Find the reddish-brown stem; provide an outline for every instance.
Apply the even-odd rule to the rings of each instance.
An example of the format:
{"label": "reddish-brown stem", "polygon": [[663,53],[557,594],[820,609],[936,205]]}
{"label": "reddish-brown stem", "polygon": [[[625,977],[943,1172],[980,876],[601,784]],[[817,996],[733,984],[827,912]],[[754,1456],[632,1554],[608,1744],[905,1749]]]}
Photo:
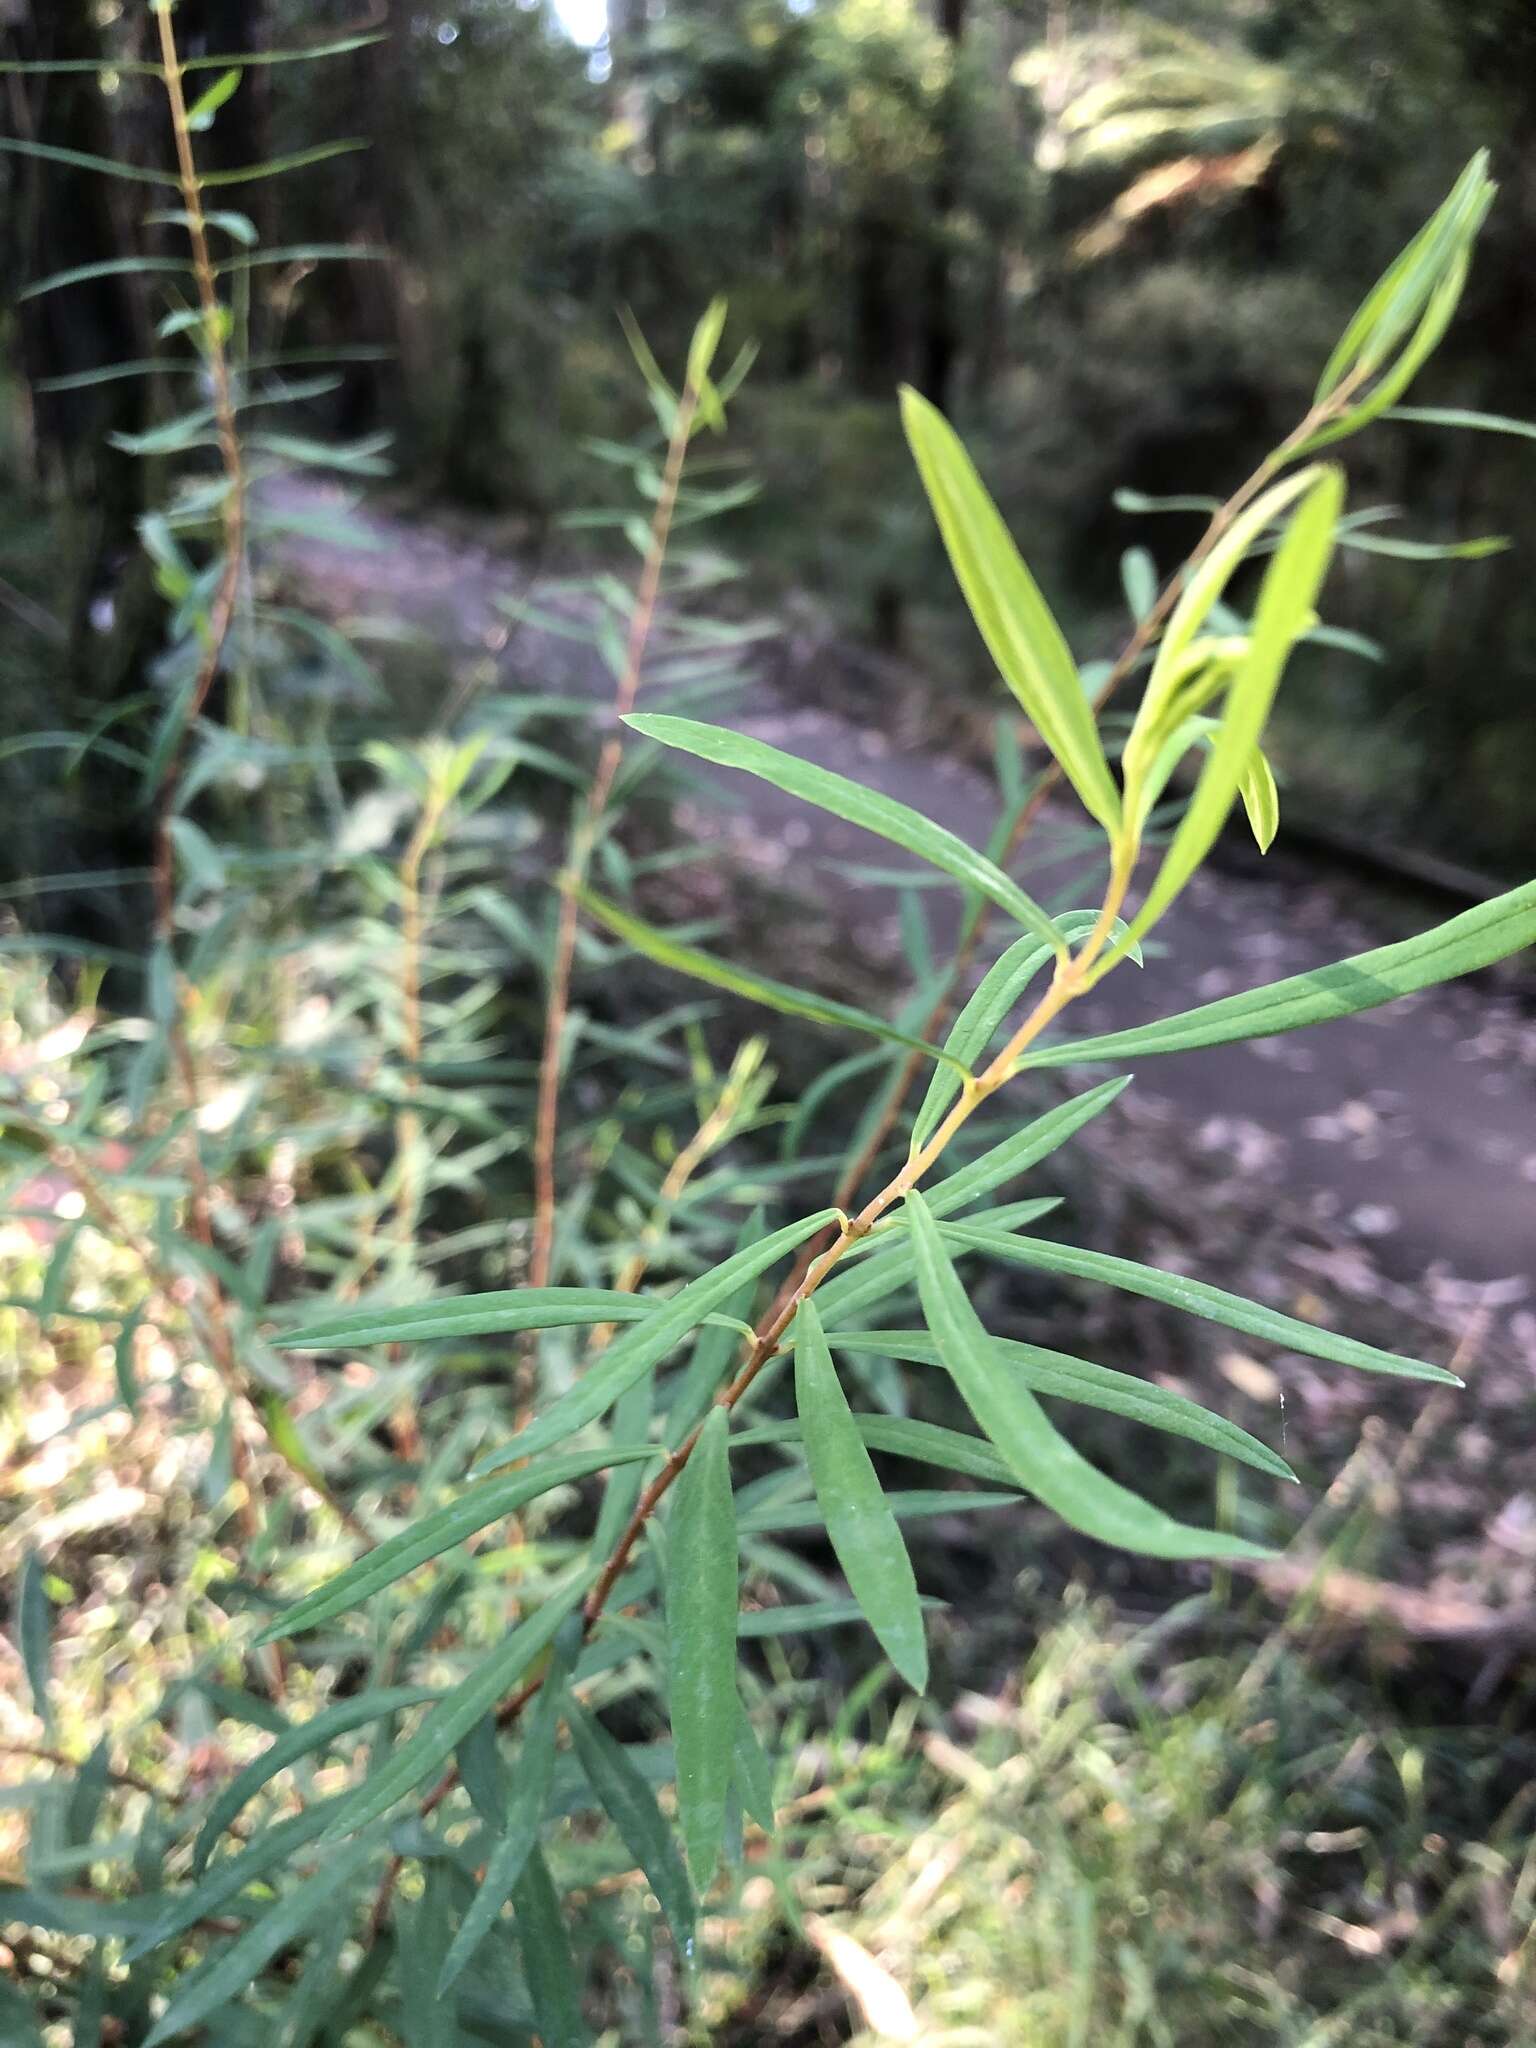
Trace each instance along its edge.
{"label": "reddish-brown stem", "polygon": [[614,729],[606,737],[572,835],[569,859],[560,879],[561,899],[546,1002],[533,1153],[535,1214],[527,1284],[547,1286],[553,1262],[558,1189],[556,1164],[563,1044],[569,1013],[571,980],[579,921],[578,890],[595,847],[623,753],[622,720],[633,709],[641,681],[686,454],[697,412],[699,393],[690,379],[677,404],[643,566],[636,591],[624,663],[611,708]]}

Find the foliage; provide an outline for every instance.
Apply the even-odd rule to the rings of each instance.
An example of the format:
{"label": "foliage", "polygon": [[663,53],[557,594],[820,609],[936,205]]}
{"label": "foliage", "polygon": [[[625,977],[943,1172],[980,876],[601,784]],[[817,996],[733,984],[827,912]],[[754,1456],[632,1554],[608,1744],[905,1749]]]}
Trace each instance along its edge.
{"label": "foliage", "polygon": [[[2,1139],[12,1211],[47,1243],[9,1311],[112,1348],[117,1400],[137,1418],[142,1339],[233,1554],[200,1561],[177,1674],[131,1730],[136,1748],[183,1714],[271,1734],[231,1781],[162,1798],[114,1766],[111,1737],[21,1789],[34,1817],[27,1870],[0,1910],[45,1937],[46,2014],[85,2036],[105,2013],[145,2048],[215,2025],[219,2040],[342,2040],[365,2022],[412,2040],[662,2038],[701,1961],[702,1908],[754,1829],[774,1835],[766,1644],[864,1618],[908,1681],[926,1683],[925,1607],[902,1525],[1035,1499],[1083,1536],[1156,1559],[1258,1563],[1281,1519],[1258,1495],[1194,1526],[1091,1464],[1041,1401],[1110,1412],[1285,1480],[1277,1454],[1164,1387],[990,1334],[960,1270],[973,1255],[1067,1260],[1113,1283],[1152,1291],[1169,1276],[1034,1242],[1040,1204],[997,1199],[1115,1101],[1122,1079],[1019,1108],[1023,1070],[1293,1028],[1500,958],[1536,937],[1536,884],[1420,938],[1085,1048],[1056,1032],[1062,1013],[1137,952],[1202,864],[1240,796],[1264,845],[1278,822],[1261,740],[1292,649],[1316,633],[1329,562],[1360,533],[1329,449],[1394,406],[1447,326],[1493,191],[1480,156],[1350,323],[1301,420],[1211,517],[1179,573],[1147,597],[1097,702],[1136,676],[1142,695],[1119,746],[1108,745],[1084,674],[953,428],[915,392],[902,405],[918,469],[971,616],[1054,767],[1028,788],[1008,770],[985,851],[898,802],[733,727],[685,715],[737,688],[755,629],[702,613],[730,566],[686,537],[749,495],[705,466],[751,355],[720,371],[724,302],[709,304],[674,383],[628,323],[657,431],[593,447],[630,495],[601,512],[640,566],[573,582],[555,628],[592,638],[613,680],[611,703],[459,691],[409,744],[274,687],[303,641],[366,694],[370,676],[350,645],[270,598],[261,549],[285,523],[278,480],[294,464],[367,479],[384,465],[377,439],[321,443],[270,418],[305,386],[251,360],[235,288],[258,234],[196,154],[244,86],[237,67],[186,63],[164,4],[153,10],[192,286],[159,328],[198,396],[128,443],[177,479],[139,528],[170,622],[155,698],[123,741],[153,815],[152,921],[137,1016],[100,1004],[100,948],[85,947],[68,1020],[47,1014],[63,951],[27,934]],[[641,900],[678,854],[656,844],[658,796],[696,763],[755,778],[880,836],[961,891],[966,944],[897,1027],[740,970],[736,989],[878,1045],[834,1074],[864,1081],[868,1107],[841,1158],[803,1149],[821,1127],[811,1105],[776,1101],[758,1040],[715,1054],[699,1007],[636,1016],[636,960],[721,981],[688,932],[657,930]],[[1081,801],[1096,838],[1087,909],[1038,902],[1010,872],[1018,843],[1053,780]],[[16,1645],[46,1733],[56,1644],[46,1514],[16,1565]],[[1448,1373],[1189,1285],[1194,1312],[1388,1374],[1451,1381]],[[881,1403],[871,1356],[937,1367],[953,1397],[940,1424]],[[1011,941],[949,1014],[994,911]],[[782,1538],[823,1529],[842,1580]],[[1165,798],[1187,756],[1199,766],[1173,821]],[[924,1329],[872,1330],[915,1298]],[[931,1060],[934,1080],[914,1117],[908,1087]],[[755,1140],[789,1126],[778,1161]]]}

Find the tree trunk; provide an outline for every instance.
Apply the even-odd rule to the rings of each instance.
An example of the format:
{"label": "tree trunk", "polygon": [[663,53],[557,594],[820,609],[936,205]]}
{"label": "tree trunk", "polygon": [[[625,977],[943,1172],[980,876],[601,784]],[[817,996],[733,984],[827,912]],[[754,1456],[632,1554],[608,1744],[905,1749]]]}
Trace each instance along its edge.
{"label": "tree trunk", "polygon": [[935,25],[949,45],[949,72],[938,106],[939,158],[933,189],[924,289],[921,383],[925,395],[942,410],[948,407],[959,343],[954,284],[951,221],[959,196],[959,86],[957,74],[967,20],[968,0],[936,0]]}

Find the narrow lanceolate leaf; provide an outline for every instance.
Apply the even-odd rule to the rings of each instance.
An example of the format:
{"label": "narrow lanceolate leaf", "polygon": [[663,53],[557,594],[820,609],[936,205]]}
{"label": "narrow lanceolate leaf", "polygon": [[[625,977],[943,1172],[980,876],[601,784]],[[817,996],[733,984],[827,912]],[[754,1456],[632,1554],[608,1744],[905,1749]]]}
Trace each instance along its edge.
{"label": "narrow lanceolate leaf", "polygon": [[1397,421],[1443,426],[1455,429],[1488,432],[1536,440],[1536,423],[1505,416],[1458,408],[1430,407],[1393,407],[1384,416]]}
{"label": "narrow lanceolate leaf", "polygon": [[[976,1069],[991,1041],[1032,980],[1054,957],[1052,950],[1031,937],[1015,941],[988,970],[956,1018],[944,1046],[949,1063],[964,1072]],[[939,1125],[959,1091],[960,1084],[950,1070],[935,1073],[914,1122],[911,1144],[913,1151],[920,1150]],[[1099,913],[1086,911],[1060,915],[1055,922],[1063,936],[1073,943],[1093,932]],[[1126,929],[1117,919],[1112,938]]]}
{"label": "narrow lanceolate leaf", "polygon": [[668,1527],[666,1620],[669,1650],[669,1701],[676,1757],[679,1813],[689,1867],[701,1891],[711,1882],[719,1856],[735,1738],[736,1690],[737,1538],[729,1469],[727,1411],[717,1405],[711,1410],[678,1485]]}
{"label": "narrow lanceolate leaf", "polygon": [[784,984],[717,958],[660,931],[584,887],[576,892],[584,908],[640,953],[662,965],[785,1014],[873,1036],[955,1067],[959,1063],[943,1050],[859,1008]]}
{"label": "narrow lanceolate leaf", "polygon": [[20,1569],[16,1590],[16,1634],[34,1711],[50,1734],[53,1722],[50,1683],[52,1617],[50,1601],[43,1583],[43,1569],[35,1551],[28,1550]]}
{"label": "narrow lanceolate leaf", "polygon": [[[1176,897],[1211,848],[1250,769],[1291,649],[1312,622],[1313,608],[1332,555],[1335,527],[1343,501],[1343,474],[1331,465],[1301,475],[1311,479],[1266,570],[1247,647],[1227,689],[1225,708],[1193,795],[1145,900],[1130,926],[1131,939],[1146,934]],[[1128,939],[1107,950],[1095,980],[1128,950]]]}
{"label": "narrow lanceolate leaf", "polygon": [[354,1310],[270,1340],[279,1350],[344,1350],[368,1344],[429,1342],[528,1330],[643,1320],[655,1306],[642,1297],[598,1288],[549,1287],[499,1290],[393,1306],[383,1305]]}
{"label": "narrow lanceolate leaf", "polygon": [[524,1973],[542,2048],[586,2048],[591,2038],[582,2016],[580,1986],[559,1898],[541,1853],[533,1848],[513,1894],[515,1916],[523,1957]]}
{"label": "narrow lanceolate leaf", "polygon": [[603,1414],[633,1382],[664,1358],[691,1329],[733,1296],[742,1283],[760,1273],[840,1214],[829,1208],[774,1233],[757,1244],[735,1254],[689,1284],[617,1340],[550,1409],[500,1451],[476,1465],[472,1476],[479,1476],[509,1463],[532,1457]]}
{"label": "narrow lanceolate leaf", "polygon": [[379,1849],[378,1837],[367,1837],[328,1857],[315,1873],[286,1893],[226,1949],[184,1983],[146,2039],[144,2048],[159,2048],[214,2015],[226,2012],[255,1980],[273,1956],[341,1909],[341,1894]]}
{"label": "narrow lanceolate leaf", "polygon": [[[879,1238],[862,1241],[879,1247],[861,1258],[853,1257],[817,1292],[818,1309],[825,1325],[855,1322],[912,1284],[911,1250],[906,1243],[906,1220],[899,1212],[884,1223]],[[984,1217],[1002,1216],[999,1228],[1022,1229],[1061,1206],[1056,1198],[1007,1205],[1001,1212],[983,1211]]]}
{"label": "narrow lanceolate leaf", "polygon": [[1023,1174],[1059,1148],[1081,1128],[1112,1105],[1133,1077],[1125,1076],[1082,1093],[1048,1111],[930,1189],[926,1198],[932,1214],[943,1217],[970,1206],[996,1187]]}
{"label": "narrow lanceolate leaf", "polygon": [[1060,952],[1066,944],[1048,915],[992,862],[955,835],[904,804],[747,735],[686,718],[656,714],[632,714],[624,722],[643,735],[717,765],[746,772],[900,846],[991,901]]}
{"label": "narrow lanceolate leaf", "polygon": [[1073,1064],[1176,1052],[1270,1036],[1378,1007],[1398,997],[1480,969],[1536,943],[1536,882],[1528,883],[1463,913],[1429,932],[1132,1029],[1036,1048],[1024,1056],[1019,1067]]}
{"label": "narrow lanceolate leaf", "polygon": [[1093,817],[1112,833],[1119,819],[1119,802],[1077,668],[1063,635],[963,445],[941,413],[912,389],[902,388],[901,409],[907,437],[955,573],[976,624],[1003,677]]}
{"label": "narrow lanceolate leaf", "polygon": [[[994,1354],[1034,1393],[1098,1409],[1181,1438],[1280,1478],[1296,1478],[1286,1461],[1237,1425],[1173,1391],[1130,1374],[1030,1344],[994,1336],[989,1339]],[[872,1447],[951,1466],[993,1483],[1006,1473],[978,1441],[947,1430],[932,1436],[933,1426],[898,1418],[860,1417],[860,1433]],[[913,1363],[943,1364],[935,1339],[924,1331],[874,1331],[833,1335],[829,1340],[835,1349],[868,1352]],[[944,1241],[959,1249],[982,1249],[961,1226],[944,1226]],[[986,1462],[977,1463],[977,1453],[985,1454]]]}
{"label": "narrow lanceolate leaf", "polygon": [[1157,1301],[1287,1349],[1363,1370],[1454,1385],[1462,1384],[1457,1376],[1439,1367],[1338,1335],[1202,1282],[1114,1256],[1022,1236],[959,1224],[944,1226],[947,1241],[1011,1263],[1107,1285]]}
{"label": "narrow lanceolate leaf", "polygon": [[651,1786],[623,1747],[584,1709],[573,1705],[568,1719],[572,1740],[591,1789],[636,1863],[644,1872],[683,1955],[692,1953],[696,1911],[692,1886],[672,1832],[659,1809]]}
{"label": "narrow lanceolate leaf", "polygon": [[1467,164],[1447,198],[1377,281],[1348,323],[1323,372],[1316,391],[1317,400],[1325,399],[1350,372],[1378,368],[1396,343],[1417,320],[1438,283],[1477,230],[1493,194],[1487,150],[1479,150]]}
{"label": "narrow lanceolate leaf", "polygon": [[776,1810],[772,1767],[745,1710],[742,1706],[738,1714],[735,1750],[735,1782],[743,1805],[750,1816],[765,1832],[771,1833],[775,1825]]}
{"label": "narrow lanceolate leaf", "polygon": [[498,1838],[479,1889],[443,1962],[437,1996],[444,1996],[496,1922],[537,1844],[539,1831],[553,1778],[558,1728],[565,1701],[565,1672],[553,1664],[526,1720],[526,1731],[512,1781],[512,1792]]}
{"label": "narrow lanceolate leaf", "polygon": [[926,1689],[928,1666],[926,1639],[915,1579],[904,1541],[845,1396],[813,1302],[808,1300],[797,1311],[794,1324],[796,1401],[810,1470],[833,1550],[878,1642],[900,1674],[919,1692]]}
{"label": "narrow lanceolate leaf", "polygon": [[567,1484],[608,1467],[642,1461],[657,1454],[654,1446],[611,1447],[549,1459],[533,1470],[525,1470],[475,1486],[444,1507],[423,1516],[275,1618],[257,1636],[253,1648],[290,1636],[359,1606],[376,1593],[467,1538],[557,1486]]}
{"label": "narrow lanceolate leaf", "polygon": [[328,1822],[327,1833],[361,1830],[404,1798],[430,1774],[441,1768],[471,1729],[503,1700],[553,1640],[567,1616],[575,1609],[592,1574],[588,1572],[519,1625],[463,1682],[441,1700],[411,1737],[401,1743],[361,1786],[338,1802]]}
{"label": "narrow lanceolate leaf", "polygon": [[342,1736],[376,1720],[440,1697],[433,1687],[412,1686],[366,1692],[346,1700],[285,1731],[221,1790],[196,1839],[192,1861],[194,1874],[200,1875],[220,1836],[254,1795],[284,1768],[323,1749]]}
{"label": "narrow lanceolate leaf", "polygon": [[1096,1470],[1054,1428],[1037,1401],[999,1359],[969,1301],[939,1229],[921,1195],[915,1191],[906,1197],[918,1284],[924,1312],[941,1357],[976,1420],[1013,1471],[1020,1483],[1073,1527],[1094,1538],[1134,1552],[1169,1558],[1263,1557],[1267,1552],[1243,1539],[1182,1524]]}

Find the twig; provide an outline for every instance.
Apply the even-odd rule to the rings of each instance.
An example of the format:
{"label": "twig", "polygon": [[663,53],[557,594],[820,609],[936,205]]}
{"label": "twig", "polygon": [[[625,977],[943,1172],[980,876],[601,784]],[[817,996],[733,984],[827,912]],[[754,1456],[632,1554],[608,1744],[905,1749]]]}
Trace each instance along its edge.
{"label": "twig", "polygon": [[[183,75],[168,6],[156,9],[164,83],[175,141],[179,182],[200,308],[217,440],[227,485],[221,509],[225,560],[179,734],[171,748],[156,792],[153,846],[154,938],[169,957],[175,941],[175,854],[173,828],[188,736],[200,718],[222,662],[237,608],[245,545],[245,477],[227,350],[183,88]],[[191,1115],[187,1157],[190,1186],[189,1219],[193,1234],[207,1253],[215,1252],[210,1188],[200,1149],[201,1085],[186,1021],[186,999],[179,975],[167,1034],[183,1096]],[[232,1395],[244,1392],[224,1290],[210,1264],[205,1279],[214,1365]],[[248,1541],[259,1534],[262,1520],[243,1441],[238,1430],[231,1431],[231,1457],[242,1491],[241,1522]]]}
{"label": "twig", "polygon": [[699,391],[690,377],[678,401],[630,625],[625,662],[612,705],[613,730],[606,736],[572,836],[569,860],[560,878],[561,902],[546,1003],[534,1147],[534,1227],[527,1284],[547,1286],[553,1262],[557,1195],[556,1164],[562,1055],[579,918],[578,890],[588,868],[622,756],[622,719],[632,710],[640,686],[686,454],[698,408]]}

